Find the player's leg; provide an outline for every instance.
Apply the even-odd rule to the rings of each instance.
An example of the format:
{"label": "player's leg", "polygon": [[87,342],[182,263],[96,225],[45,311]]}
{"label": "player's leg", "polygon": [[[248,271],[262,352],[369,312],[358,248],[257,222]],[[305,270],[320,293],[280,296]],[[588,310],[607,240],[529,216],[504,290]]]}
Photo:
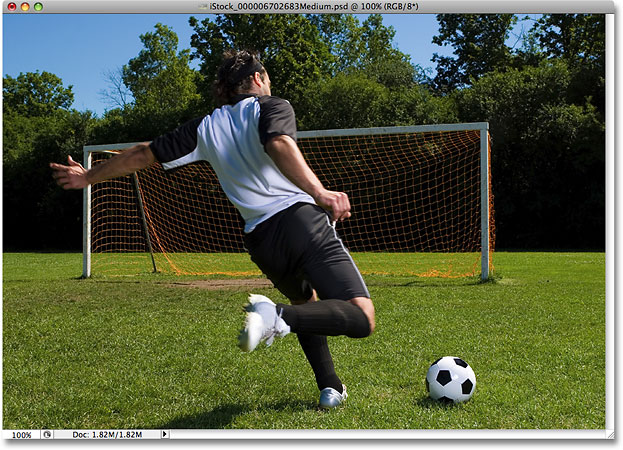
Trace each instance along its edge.
{"label": "player's leg", "polygon": [[[289,331],[298,333],[331,336],[344,335],[355,338],[362,338],[370,335],[374,328],[374,310],[368,290],[358,269],[333,228],[326,213],[318,206],[307,204],[296,204],[265,223],[260,230],[254,231],[245,241],[252,259],[282,293],[290,299],[295,298],[296,293],[290,293],[291,286],[300,289],[296,283],[303,278],[309,281],[323,301],[295,305],[275,304],[264,297],[253,297],[247,310],[251,316],[241,337],[241,348],[252,351],[261,340],[271,344],[274,336],[283,336]],[[262,328],[247,334],[248,325]]]}
{"label": "player's leg", "polygon": [[[353,303],[339,299],[330,299],[297,305],[276,304],[275,312],[290,328],[290,332],[310,334],[316,334],[328,336],[338,336],[343,335],[353,338],[363,338],[369,336],[373,330],[373,324],[364,311],[360,307]],[[367,300],[362,298],[358,300]]]}
{"label": "player's leg", "polygon": [[[259,295],[250,295],[249,304],[245,307],[247,314],[244,326],[239,336],[239,346],[244,351],[253,351],[259,343],[265,342],[267,346],[271,345],[275,337],[282,337],[292,332],[296,333],[335,336],[343,335],[353,338],[363,338],[368,336],[373,332],[374,318],[369,316],[357,305],[341,299],[331,299],[297,305],[276,304],[266,297]],[[358,300],[366,302],[370,299],[359,298]]]}
{"label": "player's leg", "polygon": [[[246,237],[245,244],[253,260],[267,277],[272,281],[277,289],[290,300],[293,305],[300,305],[308,302],[317,301],[317,296],[310,283],[305,280],[301,270],[296,269],[295,261],[300,260],[303,249],[291,244],[286,245],[292,238],[292,225],[287,219],[288,211],[284,211]],[[297,337],[304,353],[314,373],[319,390],[330,388],[336,389],[341,393],[343,389],[342,383],[336,373],[326,337],[322,335],[303,333],[297,333]],[[239,337],[241,349],[251,351],[256,344],[250,341],[246,324]]]}
{"label": "player's leg", "polygon": [[[275,304],[268,299],[255,302],[247,317],[247,322],[240,336],[240,345],[243,350],[251,351],[264,338],[269,346],[275,335],[282,335],[281,330],[296,331],[300,343],[314,371],[319,389],[321,389],[320,406],[330,408],[340,405],[347,396],[344,386],[336,375],[326,336],[344,334],[351,337],[366,337],[374,330],[374,308],[361,275],[331,225],[326,214],[320,208],[310,205],[297,205],[277,217],[245,240],[252,259],[283,294],[291,300],[292,305]],[[317,303],[315,294],[310,285],[319,286],[325,300]],[[258,323],[259,331],[253,333],[257,338],[257,342],[250,342],[248,329]],[[264,317],[250,324],[249,317],[255,317],[259,314]]]}
{"label": "player's leg", "polygon": [[[324,313],[330,313],[329,317],[324,317],[316,311],[309,317],[300,309],[296,312],[302,314],[299,318],[299,324],[302,316],[303,321],[313,320],[306,326],[315,326],[316,319],[321,322],[335,320],[334,306],[347,306],[347,302],[363,311],[368,323],[368,329],[360,334],[365,335],[370,333],[374,330],[375,322],[375,314],[373,304],[369,297],[369,293],[357,268],[328,220],[321,215],[319,223],[313,228],[316,242],[303,265],[306,277],[312,285],[318,288],[321,298],[334,300],[323,300],[321,304]],[[319,403],[322,408],[333,408],[342,404],[347,397],[346,386],[336,382],[324,388],[319,384],[321,391]],[[347,310],[342,312],[346,321],[357,319],[361,328],[365,330],[365,320],[360,313],[349,312],[347,308],[339,308]],[[345,325],[338,325],[338,329],[343,330]],[[313,219],[307,219],[313,223]]]}
{"label": "player's leg", "polygon": [[[319,404],[324,408],[333,408],[341,404],[347,398],[346,389],[336,374],[326,335],[303,333],[296,332],[297,337],[307,359],[314,373],[317,385],[321,392]],[[277,311],[276,305],[266,297],[252,295],[250,299],[252,308],[248,310],[244,328],[240,331],[239,340],[239,347],[245,351],[251,351],[263,340],[267,345],[271,345],[275,336],[283,336],[289,332],[290,328]],[[295,302],[295,306],[302,306],[306,304],[318,304],[314,299],[307,302]]]}
{"label": "player's leg", "polygon": [[[321,393],[320,407],[331,408],[337,406],[346,398],[345,387],[336,372],[328,343],[327,336],[323,335],[303,333],[296,333],[300,345],[313,371],[318,388]],[[292,305],[300,305],[318,301],[316,293],[311,287],[310,283],[306,280],[294,276],[289,278],[287,283],[279,284],[283,294],[290,298]]]}
{"label": "player's leg", "polygon": [[[327,336],[311,334],[297,333],[297,337],[303,351],[314,373],[317,385],[320,392],[319,406],[323,408],[333,408],[338,406],[347,398],[346,387],[336,373],[333,361],[328,344]],[[300,305],[309,302],[314,302],[318,301],[315,290],[312,295],[307,301],[299,300],[291,300],[292,305]],[[304,281],[302,285],[308,285],[308,282]]]}
{"label": "player's leg", "polygon": [[356,297],[349,300],[349,302],[359,307],[363,311],[367,318],[370,326],[370,334],[374,332],[375,326],[375,310],[374,305],[371,299],[367,297]]}
{"label": "player's leg", "polygon": [[[336,373],[332,357],[329,348],[326,336],[318,335],[297,333],[297,337],[303,351],[314,373],[317,385],[320,391],[326,388],[332,388],[337,390],[341,393],[343,390],[343,385],[340,379]],[[314,290],[312,297],[307,300],[291,300],[291,304],[298,305],[319,300]]]}
{"label": "player's leg", "polygon": [[310,204],[297,211],[296,217],[299,222],[291,221],[296,225],[304,227],[309,239],[302,260],[301,265],[304,276],[314,288],[322,301],[315,304],[309,303],[295,307],[288,305],[278,305],[283,318],[293,331],[304,333],[328,335],[344,335],[355,338],[368,337],[375,329],[375,310],[366,285],[354,261],[338,236],[327,215],[322,209]]}

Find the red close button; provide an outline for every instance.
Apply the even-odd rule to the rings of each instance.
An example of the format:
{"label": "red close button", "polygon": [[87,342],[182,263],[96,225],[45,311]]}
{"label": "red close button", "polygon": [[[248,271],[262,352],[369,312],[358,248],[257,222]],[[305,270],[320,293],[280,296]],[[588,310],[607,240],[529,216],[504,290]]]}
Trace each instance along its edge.
{"label": "red close button", "polygon": [[14,4],[13,2],[7,5],[8,10],[11,11],[15,11],[17,7],[15,2]]}

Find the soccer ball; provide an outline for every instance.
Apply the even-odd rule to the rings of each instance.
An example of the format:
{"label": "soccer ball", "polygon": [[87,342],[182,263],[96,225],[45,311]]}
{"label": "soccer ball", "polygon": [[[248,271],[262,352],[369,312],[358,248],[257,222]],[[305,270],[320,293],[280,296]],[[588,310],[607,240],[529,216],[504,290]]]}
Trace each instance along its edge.
{"label": "soccer ball", "polygon": [[432,363],[427,373],[426,380],[426,387],[431,398],[442,402],[453,403],[459,403],[469,400],[472,396],[476,386],[476,378],[473,370],[466,362],[459,358],[451,356],[445,356]]}

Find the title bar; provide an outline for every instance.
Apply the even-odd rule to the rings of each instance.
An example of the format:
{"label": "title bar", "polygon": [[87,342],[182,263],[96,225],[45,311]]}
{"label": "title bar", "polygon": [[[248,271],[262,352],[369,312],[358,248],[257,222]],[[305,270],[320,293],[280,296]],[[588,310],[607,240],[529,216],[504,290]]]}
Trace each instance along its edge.
{"label": "title bar", "polygon": [[32,2],[16,1],[3,1],[3,14],[96,14],[100,13],[153,14],[177,13],[184,14],[249,13],[348,13],[354,14],[387,13],[417,13],[421,14],[448,13],[517,13],[521,14],[558,13],[615,13],[615,2],[594,0],[590,1],[559,0],[541,1],[524,0],[518,1],[485,0],[477,1],[460,0],[388,1],[319,0],[301,1],[278,1],[268,0],[250,1],[228,0],[165,0],[41,0]]}

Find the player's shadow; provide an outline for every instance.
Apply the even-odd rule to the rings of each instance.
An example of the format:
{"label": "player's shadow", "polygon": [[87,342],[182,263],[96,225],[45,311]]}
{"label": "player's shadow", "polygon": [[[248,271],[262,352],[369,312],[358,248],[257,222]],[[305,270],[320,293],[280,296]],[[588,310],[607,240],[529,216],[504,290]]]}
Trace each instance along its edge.
{"label": "player's shadow", "polygon": [[174,419],[158,427],[164,429],[224,429],[234,422],[237,417],[249,412],[259,410],[272,412],[291,411],[301,411],[318,409],[316,403],[311,401],[293,400],[280,402],[275,404],[255,405],[233,404],[227,404],[219,406],[209,411],[202,412],[195,414],[182,416]]}

